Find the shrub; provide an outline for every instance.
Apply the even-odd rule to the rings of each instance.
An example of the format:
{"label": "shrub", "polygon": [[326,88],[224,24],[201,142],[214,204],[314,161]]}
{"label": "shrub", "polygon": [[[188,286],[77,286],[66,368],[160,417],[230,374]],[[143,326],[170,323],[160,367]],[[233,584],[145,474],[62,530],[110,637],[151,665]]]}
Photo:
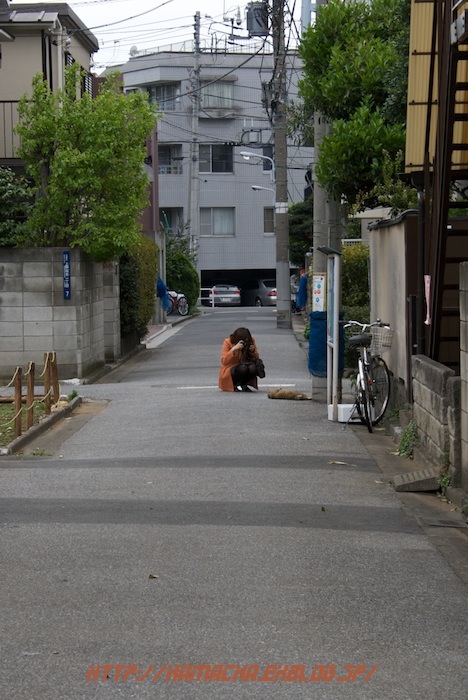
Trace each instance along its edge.
{"label": "shrub", "polygon": [[188,256],[178,249],[167,253],[166,264],[166,282],[168,289],[184,293],[190,307],[195,307],[200,291],[200,282],[198,273]]}
{"label": "shrub", "polygon": [[369,290],[368,275],[369,249],[367,245],[358,243],[344,248],[342,256],[342,304],[346,307],[365,306],[369,304]]}
{"label": "shrub", "polygon": [[122,335],[128,335],[135,332],[140,339],[147,333],[147,325],[154,313],[155,290],[158,271],[158,257],[159,249],[155,242],[143,236],[132,254],[122,256],[120,260],[120,308],[121,330]]}

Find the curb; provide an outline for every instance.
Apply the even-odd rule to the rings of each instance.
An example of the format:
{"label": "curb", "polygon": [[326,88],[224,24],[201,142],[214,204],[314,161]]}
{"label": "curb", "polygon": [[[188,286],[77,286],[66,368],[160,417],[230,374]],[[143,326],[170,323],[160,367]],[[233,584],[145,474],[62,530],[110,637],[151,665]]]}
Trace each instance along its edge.
{"label": "curb", "polygon": [[13,454],[30,442],[48,430],[53,425],[60,420],[67,416],[82,403],[82,398],[78,396],[69,402],[68,406],[58,409],[49,415],[43,418],[38,424],[33,426],[23,434],[11,442],[6,446],[0,449],[0,456],[7,456]]}

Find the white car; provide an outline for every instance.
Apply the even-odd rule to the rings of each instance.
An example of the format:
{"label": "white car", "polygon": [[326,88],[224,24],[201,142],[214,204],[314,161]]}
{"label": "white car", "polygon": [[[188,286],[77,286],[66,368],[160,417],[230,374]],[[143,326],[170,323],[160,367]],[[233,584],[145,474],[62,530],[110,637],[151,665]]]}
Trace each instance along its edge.
{"label": "white car", "polygon": [[212,287],[210,291],[205,291],[202,300],[201,299],[202,304],[210,306],[239,306],[241,302],[240,288],[235,285],[221,284],[217,284]]}

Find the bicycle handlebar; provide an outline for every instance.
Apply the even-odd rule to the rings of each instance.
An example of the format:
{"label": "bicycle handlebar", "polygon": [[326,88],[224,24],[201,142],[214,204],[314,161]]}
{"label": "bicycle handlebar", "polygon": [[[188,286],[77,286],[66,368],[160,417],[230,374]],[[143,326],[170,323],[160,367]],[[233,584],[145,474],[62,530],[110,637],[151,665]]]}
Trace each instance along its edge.
{"label": "bicycle handlebar", "polygon": [[380,319],[376,319],[376,321],[369,323],[362,323],[354,320],[346,321],[343,328],[347,328],[353,325],[358,326],[364,331],[369,328],[376,326],[390,328],[390,325],[381,321]]}

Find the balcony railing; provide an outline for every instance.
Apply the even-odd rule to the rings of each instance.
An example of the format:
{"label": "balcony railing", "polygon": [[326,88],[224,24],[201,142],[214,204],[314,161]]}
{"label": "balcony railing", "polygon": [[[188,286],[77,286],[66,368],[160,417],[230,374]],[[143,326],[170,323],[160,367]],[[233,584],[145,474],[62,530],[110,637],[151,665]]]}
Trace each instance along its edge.
{"label": "balcony railing", "polygon": [[19,122],[18,111],[18,101],[0,101],[0,159],[9,159],[18,158],[18,149],[20,145],[20,137],[14,131],[14,126]]}
{"label": "balcony railing", "polygon": [[162,164],[160,163],[158,167],[158,171],[160,175],[178,175],[182,174],[182,164],[177,162],[170,164]]}

